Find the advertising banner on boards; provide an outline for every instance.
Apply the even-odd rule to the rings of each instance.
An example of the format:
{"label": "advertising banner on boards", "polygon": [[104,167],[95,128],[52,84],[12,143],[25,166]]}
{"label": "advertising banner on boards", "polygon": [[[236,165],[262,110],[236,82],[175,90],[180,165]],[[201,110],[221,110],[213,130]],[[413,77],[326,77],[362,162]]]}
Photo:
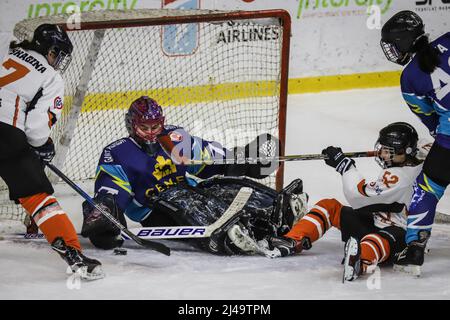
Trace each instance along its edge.
{"label": "advertising banner on boards", "polygon": [[[391,72],[401,70],[398,66],[386,61],[379,45],[381,25],[397,11],[408,9],[418,13],[423,19],[431,39],[449,31],[450,0],[249,0],[83,0],[65,1],[61,0],[1,0],[0,5],[0,50],[5,51],[7,44],[11,38],[14,25],[22,19],[78,11],[82,12],[96,10],[128,10],[142,8],[160,8],[236,10],[258,10],[280,8],[287,10],[292,18],[291,56],[289,77],[292,79],[326,77],[331,76]],[[177,54],[174,48],[181,48],[186,51],[194,51],[196,46],[195,41],[177,47],[169,44],[174,39],[164,38],[162,50],[166,50],[166,54]],[[196,31],[194,26],[185,31],[193,35]]]}

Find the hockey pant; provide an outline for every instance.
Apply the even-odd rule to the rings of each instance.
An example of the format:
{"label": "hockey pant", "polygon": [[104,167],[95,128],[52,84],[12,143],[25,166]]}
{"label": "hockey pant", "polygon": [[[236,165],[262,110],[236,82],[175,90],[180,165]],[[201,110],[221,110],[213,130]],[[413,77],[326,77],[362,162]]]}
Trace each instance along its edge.
{"label": "hockey pant", "polygon": [[446,188],[450,182],[450,149],[444,148],[435,142],[432,147],[424,163],[422,172],[420,173],[415,182],[414,191],[408,211],[408,219],[406,239],[407,243],[419,239],[419,232],[423,230],[431,232],[432,227],[436,211],[437,204],[442,197]]}
{"label": "hockey pant", "polygon": [[57,201],[52,195],[54,191],[44,171],[44,167],[40,160],[30,147],[23,131],[12,126],[0,122],[0,175],[4,180],[8,187],[10,195],[10,199],[20,203],[31,217],[44,234],[50,244],[58,237],[62,237],[67,245],[71,246],[79,250],[81,249],[75,230],[66,213],[62,210]]}
{"label": "hockey pant", "polygon": [[351,236],[360,240],[361,250],[361,259],[364,273],[368,267],[383,263],[390,263],[394,261],[396,256],[401,252],[406,245],[404,241],[405,231],[399,227],[392,226],[380,229],[374,226],[373,214],[360,213],[347,206],[343,206],[340,202],[335,199],[323,199],[316,203],[309,213],[296,223],[291,230],[285,236],[299,241],[304,237],[308,237],[312,243],[319,239],[332,227],[338,228],[341,232],[341,238],[345,243]]}

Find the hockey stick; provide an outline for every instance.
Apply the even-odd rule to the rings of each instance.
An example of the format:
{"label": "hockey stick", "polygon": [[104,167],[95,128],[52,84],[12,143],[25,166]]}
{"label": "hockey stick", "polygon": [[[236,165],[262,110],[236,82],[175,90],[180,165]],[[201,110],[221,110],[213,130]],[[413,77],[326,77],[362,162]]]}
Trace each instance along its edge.
{"label": "hockey stick", "polygon": [[[212,224],[207,226],[172,226],[150,227],[144,227],[132,228],[128,230],[130,232],[141,240],[150,239],[173,239],[196,238],[205,238],[209,237],[217,230],[227,225],[237,217],[253,192],[252,188],[242,187],[230,205],[221,217]],[[44,235],[40,233],[36,234],[21,233],[14,235],[19,237],[19,239],[36,240],[44,239]],[[123,240],[134,240],[134,238],[128,236],[128,234],[122,234]]]}
{"label": "hockey stick", "polygon": [[133,240],[137,243],[143,246],[154,250],[166,255],[170,256],[170,249],[164,245],[160,243],[155,242],[140,238],[134,234],[124,226],[115,218],[108,212],[101,207],[85,192],[66,176],[57,168],[51,163],[46,163],[47,167],[50,169],[79,194],[91,205],[97,209],[100,212],[121,231],[122,235],[125,235]]}
{"label": "hockey stick", "polygon": [[143,239],[171,239],[194,238],[205,238],[210,237],[217,230],[229,224],[234,218],[238,216],[250,197],[253,191],[251,188],[246,187],[242,187],[230,205],[221,217],[212,224],[207,226],[171,226],[134,228],[130,230],[139,237]]}
{"label": "hockey stick", "polygon": [[[265,164],[271,162],[301,161],[310,160],[324,160],[329,158],[326,155],[320,154],[288,155],[284,156],[275,156],[275,150],[279,150],[275,146],[279,144],[279,140],[272,136],[258,145],[258,154],[262,154],[267,156],[254,157],[221,159],[222,158],[211,159],[193,160],[181,155],[177,152],[175,152],[175,146],[170,137],[166,135],[161,135],[157,137],[160,144],[167,154],[171,156],[172,160],[179,164],[190,165],[213,165],[255,163],[261,163]],[[368,157],[372,157],[376,156],[377,151],[363,151],[361,152],[350,152],[344,153],[345,157],[353,158]]]}
{"label": "hockey stick", "polygon": [[[199,165],[204,164],[208,165],[231,164],[238,163],[236,164],[245,163],[256,163],[260,162],[264,163],[271,162],[301,161],[310,160],[324,160],[329,158],[322,154],[305,154],[303,155],[291,155],[275,157],[267,157],[247,158],[237,161],[234,159],[228,159],[194,160],[187,160],[186,165]],[[376,156],[376,151],[364,151],[362,152],[352,152],[344,153],[345,157],[353,158],[368,157],[372,157]]]}

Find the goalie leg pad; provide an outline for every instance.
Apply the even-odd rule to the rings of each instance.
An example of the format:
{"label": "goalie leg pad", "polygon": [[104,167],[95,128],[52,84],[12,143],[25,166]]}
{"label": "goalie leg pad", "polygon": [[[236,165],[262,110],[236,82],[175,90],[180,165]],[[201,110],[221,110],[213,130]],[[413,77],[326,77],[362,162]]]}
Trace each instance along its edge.
{"label": "goalie leg pad", "polygon": [[[211,186],[208,188],[201,187],[200,185],[195,187],[182,185],[172,187],[160,194],[160,199],[154,203],[154,210],[148,219],[153,221],[156,214],[160,213],[171,218],[175,222],[170,224],[197,226],[208,226],[213,224],[221,218],[229,209],[234,200],[240,193],[241,186],[236,190],[223,190],[220,188],[214,188]],[[241,217],[245,210],[239,209],[237,213],[233,218],[222,225],[211,234],[209,238],[195,239],[190,240],[192,244],[202,249],[214,254],[219,254],[232,255],[241,253],[227,247],[225,243],[228,229],[232,227]],[[227,202],[230,198],[230,203]]]}
{"label": "goalie leg pad", "polygon": [[215,178],[199,184],[201,188],[215,196],[219,196],[222,201],[229,205],[242,187],[249,187],[254,191],[244,207],[245,213],[240,220],[243,225],[252,232],[256,240],[260,240],[264,238],[268,235],[274,235],[276,232],[276,226],[271,219],[275,200],[277,195],[276,191],[250,179],[242,178],[236,178],[227,177],[225,178]]}
{"label": "goalie leg pad", "polygon": [[303,183],[301,179],[295,179],[277,195],[274,208],[272,215],[272,220],[276,223],[279,228],[279,234],[284,234],[290,230],[302,217],[308,213],[308,202],[309,198],[308,194],[303,192]]}

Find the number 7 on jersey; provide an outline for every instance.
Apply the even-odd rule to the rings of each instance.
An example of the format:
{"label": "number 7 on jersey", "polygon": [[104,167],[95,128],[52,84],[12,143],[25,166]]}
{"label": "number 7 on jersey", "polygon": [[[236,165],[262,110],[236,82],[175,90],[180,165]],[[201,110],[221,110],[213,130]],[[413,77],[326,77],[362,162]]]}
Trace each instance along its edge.
{"label": "number 7 on jersey", "polygon": [[6,76],[0,77],[0,87],[4,87],[9,84],[18,80],[26,76],[30,71],[28,68],[17,62],[11,59],[9,59],[3,63],[3,67],[8,70],[12,68],[14,69],[14,71]]}

